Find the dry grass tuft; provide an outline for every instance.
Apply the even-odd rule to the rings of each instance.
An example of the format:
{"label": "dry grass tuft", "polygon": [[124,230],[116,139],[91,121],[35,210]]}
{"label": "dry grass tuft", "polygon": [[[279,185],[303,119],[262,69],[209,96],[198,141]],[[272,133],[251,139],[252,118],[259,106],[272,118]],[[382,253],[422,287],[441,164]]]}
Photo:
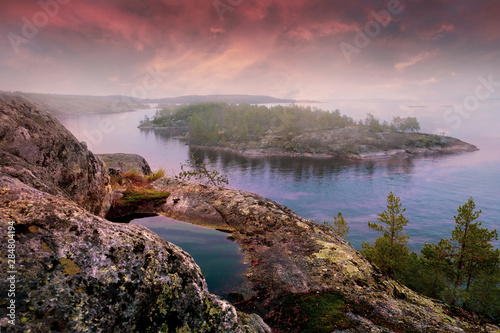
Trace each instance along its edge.
{"label": "dry grass tuft", "polygon": [[149,183],[156,181],[156,180],[165,176],[165,170],[163,169],[159,169],[159,170],[144,177],[145,180]]}

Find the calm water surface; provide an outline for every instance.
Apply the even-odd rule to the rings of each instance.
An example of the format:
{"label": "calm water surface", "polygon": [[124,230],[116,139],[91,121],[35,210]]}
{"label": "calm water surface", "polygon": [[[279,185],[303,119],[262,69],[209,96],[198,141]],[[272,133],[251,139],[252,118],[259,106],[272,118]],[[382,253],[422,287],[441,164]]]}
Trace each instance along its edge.
{"label": "calm water surface", "polygon": [[[373,241],[378,235],[367,228],[367,221],[376,220],[377,214],[385,210],[387,194],[391,191],[402,199],[409,222],[407,230],[410,235],[410,247],[418,251],[425,242],[437,242],[440,238],[449,237],[454,226],[454,216],[459,205],[464,204],[470,196],[474,197],[477,209],[483,209],[479,219],[491,230],[500,226],[500,153],[498,148],[500,123],[498,102],[487,105],[465,123],[453,135],[478,146],[481,150],[477,152],[446,156],[361,162],[356,163],[329,159],[285,158],[245,158],[226,153],[203,150],[192,151],[201,159],[216,161],[216,167],[229,177],[230,187],[251,191],[272,199],[291,208],[302,216],[319,222],[332,221],[337,212],[341,211],[351,227],[348,239],[359,250],[362,241]],[[176,133],[172,131],[141,130],[136,128],[143,115],[153,116],[155,110],[140,110],[123,114],[60,116],[60,120],[80,140],[85,141],[94,153],[110,153],[121,152],[142,154],[154,169],[163,168],[171,175],[180,172],[180,166],[190,155],[190,148],[174,137]],[[437,112],[443,112],[438,105],[427,109],[419,107],[419,117],[423,131],[430,132],[442,125],[441,117],[431,116]],[[393,109],[393,115],[406,108],[412,112],[406,105],[381,103],[378,108],[368,110],[377,116],[378,109]],[[349,110],[356,115],[347,114],[356,118],[363,108],[362,103]],[[335,109],[324,105],[318,105],[322,108]]]}
{"label": "calm water surface", "polygon": [[237,244],[227,239],[228,234],[211,229],[182,222],[161,216],[132,220],[131,223],[138,224],[146,227],[170,242],[175,244],[191,255],[200,267],[211,292],[221,295],[226,295],[231,292],[239,291],[239,288],[245,284],[244,274],[246,270],[246,266],[243,261],[243,257],[238,248]]}

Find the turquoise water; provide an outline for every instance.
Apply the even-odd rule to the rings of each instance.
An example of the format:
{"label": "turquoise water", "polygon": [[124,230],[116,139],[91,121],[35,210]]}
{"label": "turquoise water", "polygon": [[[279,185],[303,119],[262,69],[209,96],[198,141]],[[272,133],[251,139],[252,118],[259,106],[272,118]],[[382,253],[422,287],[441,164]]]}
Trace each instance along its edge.
{"label": "turquoise water", "polygon": [[[410,236],[410,247],[417,251],[427,242],[437,242],[442,238],[450,237],[457,208],[473,196],[477,208],[483,210],[479,220],[490,229],[498,229],[500,225],[500,152],[498,146],[500,142],[500,103],[493,103],[478,111],[477,116],[471,117],[453,135],[478,146],[479,151],[454,155],[383,161],[349,162],[332,159],[280,158],[246,158],[224,153],[207,150],[192,150],[173,136],[177,133],[170,131],[137,130],[137,125],[144,115],[152,116],[155,110],[141,110],[125,114],[89,115],[60,117],[61,122],[80,140],[86,141],[90,149],[96,153],[111,153],[118,152],[142,154],[154,169],[164,168],[169,176],[180,172],[180,166],[193,152],[200,160],[214,160],[218,169],[228,176],[230,182],[229,187],[254,192],[274,200],[289,207],[302,216],[319,222],[332,221],[337,212],[341,211],[351,227],[348,239],[359,250],[362,241],[373,241],[378,235],[367,228],[367,221],[374,221],[385,208],[387,194],[391,191],[401,198],[409,222],[407,230]],[[434,128],[441,126],[440,117],[435,115],[440,109],[436,107],[423,112],[421,118],[422,130],[431,132]],[[393,114],[402,108],[397,104],[382,103],[383,109],[393,107]],[[368,110],[376,115],[376,107]],[[208,257],[211,246],[206,248]],[[225,273],[232,274],[229,267]]]}
{"label": "turquoise water", "polygon": [[131,223],[144,226],[151,230],[166,240],[180,247],[191,255],[200,267],[211,292],[221,295],[226,295],[231,292],[239,291],[240,287],[245,284],[244,274],[246,269],[243,256],[238,249],[238,245],[227,238],[230,235],[219,231],[182,222],[162,216],[156,216],[132,220]]}

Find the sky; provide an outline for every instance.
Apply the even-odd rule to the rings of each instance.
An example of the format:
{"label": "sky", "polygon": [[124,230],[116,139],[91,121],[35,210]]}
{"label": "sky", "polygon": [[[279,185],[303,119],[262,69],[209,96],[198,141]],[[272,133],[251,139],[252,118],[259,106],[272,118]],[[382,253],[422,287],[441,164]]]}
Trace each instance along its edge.
{"label": "sky", "polygon": [[407,99],[417,101],[437,100],[462,102],[471,94],[500,99],[500,1],[496,0],[348,0],[134,0],[0,0],[0,90],[68,94],[107,95],[117,94],[138,97],[170,97],[194,94],[257,94],[285,98],[316,100],[349,99]]}

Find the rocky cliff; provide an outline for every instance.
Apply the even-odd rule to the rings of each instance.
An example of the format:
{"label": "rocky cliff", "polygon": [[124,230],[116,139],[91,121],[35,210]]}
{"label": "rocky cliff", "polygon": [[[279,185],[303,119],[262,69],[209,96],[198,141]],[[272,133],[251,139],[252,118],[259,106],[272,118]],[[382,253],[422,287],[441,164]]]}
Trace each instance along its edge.
{"label": "rocky cliff", "polygon": [[[432,299],[420,295],[395,281],[384,276],[363,256],[336,234],[313,221],[301,218],[288,208],[270,200],[249,192],[211,187],[163,178],[152,184],[157,190],[168,190],[171,194],[161,209],[164,214],[179,219],[230,231],[243,250],[250,265],[247,277],[254,283],[255,297],[238,304],[242,309],[255,311],[261,314],[268,323],[285,331],[294,332],[300,321],[290,326],[282,317],[293,321],[296,315],[284,316],[286,310],[279,304],[292,302],[292,307],[297,307],[300,303],[295,297],[315,297],[314,305],[308,316],[323,312],[325,317],[332,316],[332,331],[349,332],[500,332],[498,327],[491,325],[482,325],[479,319]],[[332,310],[332,303],[322,301],[333,298],[340,300],[336,312]],[[306,319],[303,327],[309,326]]]}
{"label": "rocky cliff", "polygon": [[[10,95],[1,95],[0,101],[0,228],[2,235],[0,254],[3,281],[9,276],[9,288],[1,287],[0,325],[11,332],[269,332],[267,325],[257,316],[238,312],[232,305],[209,292],[199,268],[189,255],[145,228],[136,225],[114,224],[96,215],[105,213],[106,202],[110,197],[109,177],[106,166],[80,143],[52,117],[40,108],[25,99]],[[13,229],[7,238],[9,226]]]}

